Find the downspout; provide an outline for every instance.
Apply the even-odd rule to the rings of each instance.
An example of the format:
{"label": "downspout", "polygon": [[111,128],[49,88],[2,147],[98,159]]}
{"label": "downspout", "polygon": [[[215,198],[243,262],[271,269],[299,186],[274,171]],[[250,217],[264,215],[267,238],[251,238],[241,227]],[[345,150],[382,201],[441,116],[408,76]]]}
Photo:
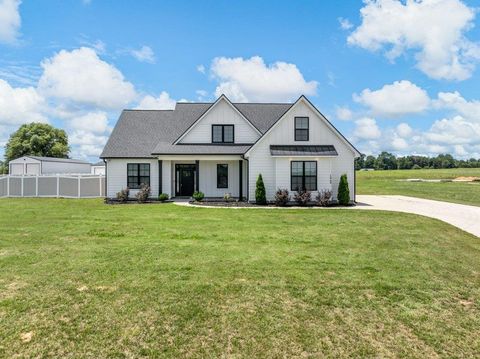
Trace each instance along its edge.
{"label": "downspout", "polygon": [[108,197],[108,188],[107,183],[108,185],[107,176],[107,163],[106,159],[103,159],[103,161],[105,165],[105,174],[104,178],[105,184],[104,182],[105,192],[105,199],[109,198]]}
{"label": "downspout", "polygon": [[354,162],[353,170],[354,172],[354,195],[353,202],[356,203],[357,203],[356,198],[356,194],[357,190],[356,192],[357,183],[356,176],[355,161]]}
{"label": "downspout", "polygon": [[246,192],[246,199],[247,203],[250,202],[249,184],[249,178],[250,168],[249,159],[247,159],[244,155],[240,156],[247,162],[246,171],[246,183],[247,187]]}

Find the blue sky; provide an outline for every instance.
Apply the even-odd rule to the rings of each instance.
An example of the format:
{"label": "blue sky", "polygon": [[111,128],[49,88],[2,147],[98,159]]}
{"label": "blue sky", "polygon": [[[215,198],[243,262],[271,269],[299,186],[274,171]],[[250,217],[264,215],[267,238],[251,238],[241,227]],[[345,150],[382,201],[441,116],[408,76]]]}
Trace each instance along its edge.
{"label": "blue sky", "polygon": [[36,1],[0,0],[0,145],[4,145],[9,135],[22,123],[34,121],[49,122],[68,131],[72,147],[71,156],[96,160],[122,108],[171,108],[176,101],[211,101],[224,92],[232,101],[277,102],[293,101],[304,93],[362,152],[371,153],[387,150],[400,154],[434,154],[448,152],[463,158],[480,157],[480,104],[479,93],[480,31],[477,26],[479,1],[441,0],[403,1],[391,0],[363,1],[245,1],[238,3],[215,1],[108,1],[104,0]]}

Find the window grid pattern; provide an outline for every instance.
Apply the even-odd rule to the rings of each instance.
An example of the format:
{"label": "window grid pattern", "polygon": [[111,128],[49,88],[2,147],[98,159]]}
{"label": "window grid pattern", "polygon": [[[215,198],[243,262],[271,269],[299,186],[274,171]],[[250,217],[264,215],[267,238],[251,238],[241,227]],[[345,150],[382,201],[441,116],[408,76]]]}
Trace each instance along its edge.
{"label": "window grid pattern", "polygon": [[139,189],[144,184],[150,186],[150,164],[140,163],[128,163],[127,166],[127,187],[131,189]]}
{"label": "window grid pattern", "polygon": [[296,191],[300,190],[315,191],[317,190],[317,161],[291,161],[291,190]]}
{"label": "window grid pattern", "polygon": [[294,122],[295,120],[295,141],[309,141],[309,118],[307,117],[295,117]]}
{"label": "window grid pattern", "polygon": [[234,143],[234,125],[212,125],[212,143]]}

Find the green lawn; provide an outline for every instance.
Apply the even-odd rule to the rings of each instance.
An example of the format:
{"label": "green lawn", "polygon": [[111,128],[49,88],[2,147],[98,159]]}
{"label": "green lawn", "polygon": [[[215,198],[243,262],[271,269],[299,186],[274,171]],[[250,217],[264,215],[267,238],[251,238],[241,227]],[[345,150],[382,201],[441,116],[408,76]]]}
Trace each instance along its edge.
{"label": "green lawn", "polygon": [[27,199],[1,199],[0,207],[0,357],[217,357],[435,357],[476,357],[480,352],[480,239],[439,221],[407,214],[348,210],[289,210],[185,208],[173,205],[105,205],[98,200]]}
{"label": "green lawn", "polygon": [[397,181],[400,179],[419,178],[426,179],[452,179],[461,176],[475,176],[480,177],[480,169],[438,169],[404,170],[378,171],[357,171],[357,194],[373,194],[404,195],[444,201],[480,206],[480,182],[472,183],[444,182],[438,183]]}

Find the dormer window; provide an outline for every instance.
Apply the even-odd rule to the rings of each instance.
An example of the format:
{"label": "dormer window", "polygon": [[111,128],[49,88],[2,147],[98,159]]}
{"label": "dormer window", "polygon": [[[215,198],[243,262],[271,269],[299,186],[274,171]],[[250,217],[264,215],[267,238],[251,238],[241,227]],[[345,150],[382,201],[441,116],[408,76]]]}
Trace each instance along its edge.
{"label": "dormer window", "polygon": [[296,117],[294,118],[295,124],[295,141],[309,141],[309,118],[307,117]]}
{"label": "dormer window", "polygon": [[212,125],[212,143],[234,143],[234,125]]}

